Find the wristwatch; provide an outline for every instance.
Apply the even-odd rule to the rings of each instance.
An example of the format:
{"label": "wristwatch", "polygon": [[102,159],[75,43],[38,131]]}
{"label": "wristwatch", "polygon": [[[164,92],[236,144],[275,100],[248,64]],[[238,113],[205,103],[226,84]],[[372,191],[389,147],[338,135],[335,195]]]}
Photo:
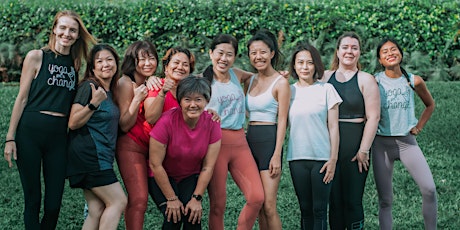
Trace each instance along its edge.
{"label": "wristwatch", "polygon": [[192,198],[194,198],[198,201],[202,201],[202,196],[200,195],[194,194],[193,193]]}
{"label": "wristwatch", "polygon": [[97,107],[91,103],[89,103],[87,104],[89,109],[93,111],[97,110],[99,107],[98,105]]}

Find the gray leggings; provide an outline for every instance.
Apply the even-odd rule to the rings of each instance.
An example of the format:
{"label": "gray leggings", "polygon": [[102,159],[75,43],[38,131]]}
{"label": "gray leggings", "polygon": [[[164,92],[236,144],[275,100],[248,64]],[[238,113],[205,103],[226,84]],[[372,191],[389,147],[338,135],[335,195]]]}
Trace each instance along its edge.
{"label": "gray leggings", "polygon": [[417,184],[422,194],[422,209],[424,220],[425,230],[436,229],[437,215],[437,206],[436,189],[431,171],[416,141],[415,136],[410,134],[407,136],[390,137],[384,136],[376,136],[372,148],[372,160],[374,176],[379,199],[379,221],[380,229],[385,230],[392,230],[392,213],[391,213],[393,198],[392,180],[394,164],[395,160],[400,160]]}

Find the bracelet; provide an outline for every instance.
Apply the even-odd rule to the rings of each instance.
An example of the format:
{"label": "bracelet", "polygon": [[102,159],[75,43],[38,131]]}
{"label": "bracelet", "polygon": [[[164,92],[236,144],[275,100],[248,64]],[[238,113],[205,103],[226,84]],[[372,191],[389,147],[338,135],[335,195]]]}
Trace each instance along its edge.
{"label": "bracelet", "polygon": [[173,201],[178,200],[178,197],[177,196],[173,196],[175,197],[167,198],[167,201]]}
{"label": "bracelet", "polygon": [[11,140],[6,140],[5,143],[11,142],[15,142],[15,140],[13,139],[9,139]]}
{"label": "bracelet", "polygon": [[419,133],[422,131],[422,130],[418,128],[416,126],[414,127],[418,134]]}

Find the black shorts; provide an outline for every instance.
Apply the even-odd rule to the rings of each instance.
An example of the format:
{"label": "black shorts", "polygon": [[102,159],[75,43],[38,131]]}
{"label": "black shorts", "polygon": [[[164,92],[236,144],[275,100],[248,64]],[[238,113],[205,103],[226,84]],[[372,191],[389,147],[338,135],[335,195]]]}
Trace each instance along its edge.
{"label": "black shorts", "polygon": [[79,174],[71,176],[69,176],[69,181],[70,187],[74,188],[91,189],[95,187],[99,187],[112,184],[118,182],[118,179],[115,174],[113,169],[108,169],[106,170],[98,171],[86,173]]}
{"label": "black shorts", "polygon": [[[268,170],[269,168],[270,161],[272,157],[276,146],[276,142],[277,126],[276,124],[272,125],[249,125],[247,131],[247,140],[252,153],[258,167],[259,171]],[[283,156],[283,152],[282,151],[281,159],[282,161]]]}

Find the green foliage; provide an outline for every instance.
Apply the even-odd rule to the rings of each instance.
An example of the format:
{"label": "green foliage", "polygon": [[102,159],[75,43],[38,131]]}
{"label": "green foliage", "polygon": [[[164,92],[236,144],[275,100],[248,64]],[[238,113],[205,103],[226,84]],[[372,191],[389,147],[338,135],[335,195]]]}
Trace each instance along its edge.
{"label": "green foliage", "polygon": [[[457,105],[460,104],[460,98],[456,96],[460,89],[460,82],[426,82],[436,102],[435,111],[421,134],[417,136],[417,140],[431,169],[437,187],[438,199],[438,229],[455,230],[460,228],[460,222],[458,215],[460,200],[460,179],[460,143],[458,139],[458,131],[460,127],[460,123],[457,118],[459,111]],[[423,229],[423,220],[421,212],[421,196],[417,186],[400,162],[395,164],[393,180],[394,202],[393,210],[394,222],[394,229]],[[22,220],[23,200],[22,190],[16,166],[9,170],[6,161],[1,161],[0,167],[0,212],[3,216],[0,220],[1,229],[14,230],[24,229]],[[282,178],[279,186],[278,199],[278,209],[284,229],[298,229],[300,214],[299,208],[289,172],[288,164],[284,160]],[[80,189],[72,189],[66,184],[60,216],[57,229],[81,229],[83,222],[84,197]],[[363,200],[365,212],[365,223],[367,229],[378,229],[378,200],[372,170],[370,170],[368,177]],[[227,206],[225,214],[225,229],[235,229],[239,213],[245,202],[244,197],[229,176],[227,187]],[[17,85],[12,87],[6,84],[0,84],[0,107],[5,109],[0,110],[0,140],[4,140],[8,128],[11,111],[18,89]],[[162,218],[154,203],[150,199],[145,217],[144,229],[160,229]],[[209,203],[206,195],[203,202],[204,211],[203,229],[207,229]],[[424,104],[417,98],[416,105],[416,114],[421,114]],[[123,219],[118,228],[123,229],[124,224]],[[4,146],[2,141],[0,147],[3,151]],[[258,229],[256,225],[253,229]]]}
{"label": "green foliage", "polygon": [[[181,45],[192,49],[198,58],[197,72],[201,71],[210,63],[207,54],[209,41],[218,33],[228,33],[233,35],[240,41],[239,60],[235,65],[244,69],[251,69],[246,54],[246,42],[257,29],[266,28],[276,33],[282,31],[284,35],[282,50],[287,58],[293,46],[299,41],[312,41],[323,55],[323,60],[327,66],[333,54],[337,37],[345,31],[357,31],[363,41],[361,61],[366,72],[375,73],[378,67],[375,58],[375,48],[378,41],[385,36],[391,36],[399,41],[407,54],[414,52],[413,57],[407,64],[411,66],[417,66],[417,70],[425,79],[442,80],[459,80],[459,43],[457,38],[460,27],[460,1],[417,1],[413,0],[395,1],[337,1],[305,1],[301,2],[292,0],[276,1],[254,0],[250,1],[242,0],[211,1],[205,0],[190,1],[178,0],[161,0],[157,1],[137,0],[113,0],[95,3],[89,0],[61,1],[52,0],[45,3],[41,1],[6,0],[0,7],[0,41],[13,44],[19,51],[19,47],[38,48],[46,44],[53,17],[58,10],[71,9],[79,13],[91,33],[101,41],[114,45],[121,55],[129,44],[136,40],[147,39],[152,41],[157,45],[161,55],[172,46]],[[23,57],[28,50],[23,49],[18,53]]]}

